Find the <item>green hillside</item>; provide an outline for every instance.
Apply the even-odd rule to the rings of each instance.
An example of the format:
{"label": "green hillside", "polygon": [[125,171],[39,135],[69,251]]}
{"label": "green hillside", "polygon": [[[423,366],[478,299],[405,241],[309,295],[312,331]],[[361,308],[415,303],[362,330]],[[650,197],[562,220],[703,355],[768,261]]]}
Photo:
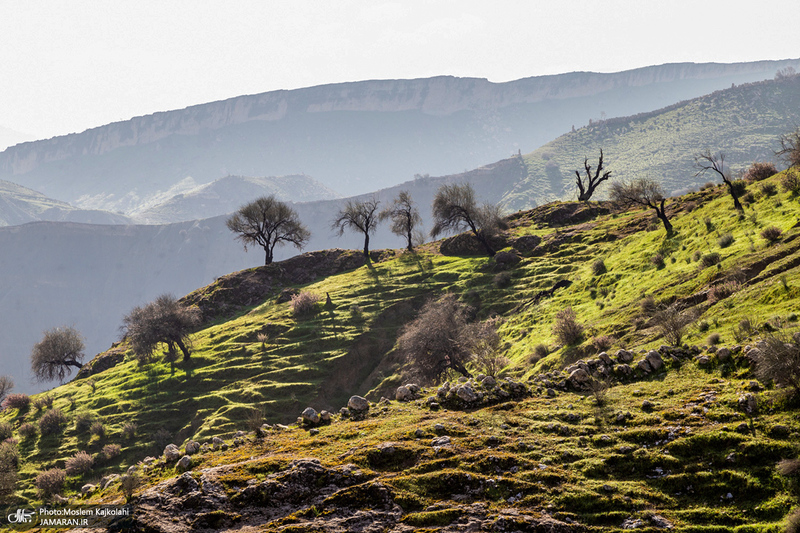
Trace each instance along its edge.
{"label": "green hillside", "polygon": [[547,200],[576,198],[575,170],[583,170],[583,158],[588,157],[590,164],[596,165],[600,149],[604,150],[607,169],[611,170],[614,180],[646,176],[662,181],[665,191],[683,192],[701,186],[709,177],[695,178],[691,172],[694,154],[706,149],[724,152],[727,162],[733,170],[741,170],[755,161],[773,160],[779,136],[793,130],[800,121],[800,75],[781,79],[742,85],[676,104],[650,113],[598,121],[561,136],[523,157],[529,174],[507,193],[503,200],[509,209],[524,209]]}
{"label": "green hillside", "polygon": [[[66,459],[81,450],[97,456],[92,472],[68,477],[64,496],[82,502],[123,501],[119,481],[82,499],[80,487],[109,473],[122,473],[148,455],[160,456],[166,444],[226,438],[226,450],[202,452],[192,458],[192,472],[179,478],[173,464],[160,459],[139,470],[147,485],[136,490],[138,530],[168,531],[158,525],[163,509],[186,508],[187,484],[218,493],[214,504],[196,495],[192,513],[171,516],[172,531],[251,526],[263,531],[346,531],[354,515],[391,531],[463,531],[468,523],[508,531],[612,531],[637,521],[654,532],[663,519],[680,531],[779,531],[784,517],[797,503],[797,485],[776,473],[775,463],[800,455],[800,403],[771,383],[754,384],[753,368],[741,348],[775,330],[795,332],[800,308],[799,199],[779,187],[784,174],[748,186],[753,198],[739,217],[722,187],[710,187],[672,200],[668,207],[676,232],[670,240],[650,212],[617,212],[608,204],[553,203],[510,216],[504,252],[495,258],[441,254],[439,242],[413,253],[377,252],[370,267],[353,251],[330,250],[227,276],[183,299],[201,309],[205,323],[192,337],[193,353],[188,363],[153,360],[141,365],[123,342],[95,359],[113,366],[38,395],[28,409],[6,409],[0,415],[18,441],[20,479],[14,498],[18,503],[38,501],[32,481],[44,469],[64,466]],[[393,393],[414,371],[395,346],[398,333],[428,298],[450,292],[475,309],[475,319],[500,318],[501,354],[509,360],[495,387],[470,381],[483,398],[471,404],[435,387],[421,390],[415,403],[395,402]],[[632,374],[617,373],[593,392],[564,386],[574,363],[598,366],[598,345],[612,355],[622,348],[633,351]],[[682,349],[669,349],[647,307],[676,301],[697,316],[687,327]],[[309,431],[293,424],[306,406],[337,413],[354,393],[374,401],[363,421],[334,414],[332,423]],[[581,343],[561,347],[552,330],[558,313],[570,305],[585,330]],[[286,299],[286,288],[320,295],[315,314],[296,317]],[[66,421],[54,434],[21,436],[22,424],[35,424],[57,408]],[[658,349],[665,366],[650,372],[635,369],[647,350]],[[760,412],[749,418],[739,401],[748,392],[755,396]],[[713,334],[716,346],[732,349],[730,357],[717,356],[708,347]],[[760,236],[770,226],[783,231],[774,244]],[[120,455],[102,458],[106,445],[120,445]],[[86,429],[91,421],[101,422],[104,431]],[[452,391],[460,386],[457,375],[450,375]],[[473,365],[474,376],[487,370]],[[566,279],[571,285],[551,290]]]}

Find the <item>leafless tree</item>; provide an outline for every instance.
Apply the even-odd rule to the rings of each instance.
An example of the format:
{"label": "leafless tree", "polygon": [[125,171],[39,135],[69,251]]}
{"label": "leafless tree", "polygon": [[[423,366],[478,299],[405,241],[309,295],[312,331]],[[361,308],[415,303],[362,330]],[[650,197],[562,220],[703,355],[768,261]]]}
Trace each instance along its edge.
{"label": "leafless tree", "polygon": [[13,388],[14,384],[13,379],[9,376],[0,376],[0,404]]}
{"label": "leafless tree", "polygon": [[381,222],[389,218],[392,222],[391,231],[395,234],[406,238],[408,251],[413,251],[413,241],[415,229],[421,224],[422,220],[416,207],[408,191],[401,191],[389,207],[380,212],[379,218]]}
{"label": "leafless tree", "polygon": [[611,170],[601,173],[604,169],[604,156],[603,151],[601,148],[597,168],[592,174],[592,167],[588,162],[588,156],[584,162],[584,169],[586,176],[582,177],[580,171],[576,170],[576,184],[579,190],[578,200],[584,202],[588,201],[594,193],[597,187],[604,181],[608,180],[611,175]]}
{"label": "leafless tree", "polygon": [[481,244],[491,258],[496,253],[490,242],[491,237],[505,226],[499,206],[490,204],[485,204],[479,207],[476,202],[474,189],[468,184],[442,185],[438,190],[433,203],[434,225],[430,235],[435,238],[444,233],[460,231],[467,229],[471,231]]}
{"label": "leafless tree", "polygon": [[200,318],[197,308],[184,306],[170,294],[165,294],[143,307],[136,307],[127,315],[123,319],[123,327],[125,334],[133,350],[141,360],[147,360],[160,343],[166,343],[168,350],[168,355],[174,360],[176,354],[175,349],[176,345],[181,351],[186,362],[190,356],[190,351],[187,346],[191,330],[199,324]]}
{"label": "leafless tree", "polygon": [[673,227],[665,213],[665,203],[666,199],[661,184],[651,178],[639,178],[629,182],[616,182],[611,185],[611,192],[610,196],[612,201],[619,204],[627,207],[636,206],[641,206],[650,208],[654,210],[657,216],[662,221],[668,237],[673,235]]}
{"label": "leafless tree", "polygon": [[719,175],[728,188],[729,193],[733,199],[735,209],[743,213],[743,208],[738,198],[742,192],[740,180],[735,180],[731,177],[730,172],[725,169],[724,160],[724,154],[721,152],[714,154],[708,149],[695,155],[695,168],[697,169],[696,176],[700,176],[708,171],[712,171]]}
{"label": "leafless tree", "polygon": [[469,311],[468,307],[458,301],[454,295],[448,294],[436,300],[432,300],[425,304],[416,319],[404,327],[398,342],[401,350],[420,372],[424,378],[438,382],[448,370],[452,369],[468,377],[472,377],[466,366],[472,355],[464,336]]}
{"label": "leafless tree", "polygon": [[800,126],[792,132],[781,135],[779,139],[781,148],[774,153],[777,156],[786,162],[790,168],[796,167],[800,167]]}
{"label": "leafless tree", "polygon": [[370,262],[369,251],[369,244],[370,234],[374,233],[380,219],[377,209],[380,202],[375,197],[362,201],[348,200],[344,208],[339,211],[332,223],[332,228],[339,233],[337,234],[341,237],[347,229],[363,233],[365,239],[363,253],[367,261]]}
{"label": "leafless tree", "polygon": [[62,327],[45,331],[42,340],[33,347],[31,354],[31,367],[35,379],[40,382],[58,380],[62,382],[71,372],[72,367],[79,369],[82,367],[82,361],[84,357],[84,342],[80,333],[74,327]]}
{"label": "leafless tree", "polygon": [[276,199],[273,195],[258,198],[254,201],[243,206],[226,221],[227,227],[233,232],[237,234],[236,238],[242,241],[246,250],[249,245],[258,245],[264,248],[265,254],[265,265],[271,264],[274,257],[274,249],[276,245],[290,243],[294,245],[299,249],[309,240],[310,233],[301,223],[297,214],[289,205]]}

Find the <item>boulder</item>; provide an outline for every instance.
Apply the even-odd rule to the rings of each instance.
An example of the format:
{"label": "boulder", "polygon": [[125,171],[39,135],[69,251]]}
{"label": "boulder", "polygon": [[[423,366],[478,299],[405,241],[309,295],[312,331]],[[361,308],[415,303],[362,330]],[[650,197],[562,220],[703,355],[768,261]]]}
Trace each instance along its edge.
{"label": "boulder", "polygon": [[451,439],[450,437],[445,435],[446,436],[442,436],[434,438],[431,443],[432,446],[443,446],[450,445],[451,443]]}
{"label": "boulder", "polygon": [[397,401],[401,401],[405,402],[413,400],[414,396],[410,389],[406,386],[401,386],[396,389],[395,398]]}
{"label": "boulder", "polygon": [[323,410],[319,412],[320,420],[324,423],[330,423],[331,419],[331,414],[328,410]]}
{"label": "boulder", "polygon": [[468,403],[474,402],[479,398],[473,389],[469,384],[464,384],[458,388],[456,392],[459,398],[464,401]]}
{"label": "boulder", "polygon": [[100,481],[100,487],[103,491],[114,482],[120,478],[120,474],[111,474],[102,477]]}
{"label": "boulder", "polygon": [[81,487],[81,494],[84,495],[88,494],[96,490],[97,486],[96,485],[87,483]]}
{"label": "boulder", "polygon": [[634,354],[627,350],[621,349],[616,352],[615,356],[618,362],[627,364],[633,361]]}
{"label": "boulder", "polygon": [[571,387],[577,390],[585,390],[590,384],[592,379],[588,372],[582,368],[577,368],[571,372],[567,380]]}
{"label": "boulder", "polygon": [[369,410],[369,402],[365,398],[360,396],[354,395],[349,399],[348,404],[348,408],[352,411],[361,412],[365,412]]}
{"label": "boulder", "polygon": [[627,364],[620,364],[614,367],[614,373],[619,376],[623,377],[628,376],[633,372],[632,368]]}
{"label": "boulder", "polygon": [[647,359],[642,359],[637,363],[636,368],[645,373],[649,373],[652,372],[652,368]]}
{"label": "boulder", "polygon": [[518,250],[523,253],[527,253],[533,251],[541,242],[541,237],[534,235],[526,235],[515,239],[512,243],[514,248]]}
{"label": "boulder", "polygon": [[487,388],[491,388],[495,387],[497,383],[494,377],[490,376],[485,376],[481,381],[482,385]]}
{"label": "boulder", "polygon": [[603,364],[607,366],[611,366],[613,365],[613,361],[609,355],[605,352],[600,352],[602,353],[598,354],[598,358]]}
{"label": "boulder", "polygon": [[745,393],[738,398],[738,405],[739,409],[749,416],[755,416],[758,412],[758,406],[757,399],[755,395],[751,393]]}
{"label": "boulder", "polygon": [[185,446],[185,450],[184,450],[186,455],[193,455],[198,452],[200,451],[200,444],[197,442],[192,440],[192,441],[187,442]]}
{"label": "boulder", "polygon": [[321,419],[319,415],[316,410],[311,407],[308,407],[302,412],[301,416],[303,423],[311,425],[315,425],[319,423]]}
{"label": "boulder", "polygon": [[178,460],[182,455],[178,447],[174,444],[168,444],[165,448],[163,454],[167,462],[173,462]]}
{"label": "boulder", "polygon": [[725,362],[731,358],[732,352],[731,350],[725,347],[724,347],[717,349],[716,355],[717,359],[721,362]]}
{"label": "boulder", "polygon": [[513,253],[505,251],[502,251],[495,254],[494,259],[495,263],[499,266],[507,267],[512,266],[520,262],[521,258],[517,255]]}
{"label": "boulder", "polygon": [[221,438],[217,437],[213,437],[211,442],[212,444],[213,449],[216,450],[220,449],[224,444],[224,442]]}
{"label": "boulder", "polygon": [[654,350],[650,350],[645,357],[651,368],[653,372],[657,372],[665,365],[659,353]]}
{"label": "boulder", "polygon": [[185,456],[181,457],[176,466],[178,470],[183,471],[189,470],[191,466],[192,462],[191,457],[187,455],[183,455]]}
{"label": "boulder", "polygon": [[701,366],[706,366],[710,364],[711,360],[708,356],[698,356],[696,360],[698,365]]}
{"label": "boulder", "polygon": [[291,300],[293,296],[297,295],[299,292],[296,288],[284,288],[279,294],[276,300],[276,303],[283,303],[287,302]]}
{"label": "boulder", "polygon": [[414,383],[410,383],[405,385],[411,392],[412,394],[416,395],[420,390],[420,386]]}

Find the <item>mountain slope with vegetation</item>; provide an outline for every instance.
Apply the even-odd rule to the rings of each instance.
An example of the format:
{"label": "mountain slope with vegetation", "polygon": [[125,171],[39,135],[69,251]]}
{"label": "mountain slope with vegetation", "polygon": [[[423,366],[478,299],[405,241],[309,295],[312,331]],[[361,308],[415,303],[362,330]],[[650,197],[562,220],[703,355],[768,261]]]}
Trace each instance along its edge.
{"label": "mountain slope with vegetation", "polygon": [[774,151],[779,148],[778,138],[796,127],[800,119],[800,76],[795,75],[767,81],[733,87],[648,113],[599,121],[564,135],[524,156],[528,176],[505,195],[503,202],[510,210],[523,209],[543,203],[543,199],[562,199],[575,197],[575,170],[583,170],[583,156],[594,166],[601,148],[604,152],[607,166],[614,179],[630,179],[646,175],[661,182],[666,191],[676,194],[702,185],[708,177],[695,178],[690,171],[696,153],[707,149],[726,154],[725,162],[734,170],[742,170],[753,162],[774,160]]}
{"label": "mountain slope with vegetation", "polygon": [[[33,398],[31,406],[7,407],[0,417],[20,456],[16,502],[36,502],[35,478],[45,469],[60,468],[81,450],[95,457],[87,473],[69,475],[60,493],[79,502],[123,501],[119,478],[78,496],[83,485],[135,465],[144,486],[131,490],[139,529],[181,531],[254,525],[266,531],[336,531],[373,523],[387,531],[462,531],[481,527],[530,531],[611,531],[636,525],[656,530],[669,524],[679,531],[776,531],[799,497],[793,480],[776,472],[776,462],[799,457],[798,397],[754,374],[749,347],[772,333],[794,333],[800,308],[799,198],[780,187],[787,173],[749,184],[745,212],[739,216],[722,187],[710,187],[671,200],[666,206],[676,231],[670,239],[648,211],[619,212],[607,204],[553,203],[509,217],[504,250],[492,259],[466,254],[465,235],[421,247],[416,253],[375,252],[369,266],[358,252],[336,250],[306,254],[287,261],[226,276],[182,299],[200,310],[203,323],[191,337],[193,352],[190,361],[138,360],[123,341],[85,367],[80,378]],[[471,307],[473,320],[494,319],[501,339],[494,357],[470,362],[471,380],[450,374],[445,388],[408,388],[412,402],[393,401],[399,385],[420,378],[396,341],[429,297],[446,293]],[[171,459],[141,460],[149,454],[159,457],[168,443],[189,447],[194,440],[208,444],[189,459],[191,471],[182,475]],[[306,406],[333,412],[330,425],[292,425]],[[682,338],[675,342],[659,309],[686,318]],[[365,415],[351,401],[349,416],[337,414],[354,393],[373,401]],[[322,298],[303,315],[290,298],[306,292]],[[566,308],[571,308],[581,331],[571,338],[561,334]],[[494,374],[497,387],[477,374]]]}

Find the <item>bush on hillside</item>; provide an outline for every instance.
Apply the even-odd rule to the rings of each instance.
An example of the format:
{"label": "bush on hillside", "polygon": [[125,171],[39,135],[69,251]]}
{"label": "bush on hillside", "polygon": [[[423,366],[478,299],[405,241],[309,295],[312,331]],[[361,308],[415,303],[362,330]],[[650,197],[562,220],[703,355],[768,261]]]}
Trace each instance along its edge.
{"label": "bush on hillside", "polygon": [[43,395],[36,398],[33,402],[33,407],[40,411],[48,408],[52,408],[54,399],[52,395],[46,394],[48,395]]}
{"label": "bush on hillside", "polygon": [[114,458],[121,454],[121,446],[116,444],[106,444],[98,455],[98,459],[101,461],[109,461]]}
{"label": "bush on hillside", "polygon": [[761,237],[768,241],[771,244],[773,244],[780,240],[783,232],[780,228],[773,226],[766,228],[760,233]]}
{"label": "bush on hillside", "polygon": [[714,252],[702,255],[700,262],[703,269],[716,265],[721,262],[721,257],[719,253]]}
{"label": "bush on hillside", "polygon": [[602,335],[600,336],[595,336],[592,340],[592,344],[597,352],[601,352],[608,351],[613,345],[616,340],[612,337],[608,335]]}
{"label": "bush on hillside", "polygon": [[720,334],[715,332],[710,334],[707,339],[707,344],[712,345],[716,345],[720,343],[721,339],[721,338]]}
{"label": "bush on hillside", "polygon": [[101,439],[106,436],[106,429],[104,425],[101,421],[97,420],[90,425],[89,431],[91,435],[96,436]]}
{"label": "bush on hillside", "polygon": [[84,474],[90,471],[94,463],[93,457],[85,451],[79,451],[73,456],[67,459],[65,464],[66,474],[71,476]]}
{"label": "bush on hillside", "polygon": [[767,336],[764,340],[767,346],[764,350],[759,349],[756,353],[755,366],[755,372],[760,381],[767,383],[771,381],[783,387],[792,387],[794,395],[800,395],[800,345],[797,338],[790,338],[784,334],[777,332]]}
{"label": "bush on hillside", "polygon": [[16,446],[8,442],[4,442],[0,444],[0,496],[4,497],[11,494],[15,491],[18,478],[17,471],[19,464],[19,453]]}
{"label": "bush on hillside", "polygon": [[33,437],[37,435],[38,431],[36,425],[31,423],[27,422],[21,425],[18,430],[19,435],[24,439],[28,439]]}
{"label": "bush on hillside", "polygon": [[584,326],[577,321],[577,317],[574,311],[570,306],[556,313],[555,321],[553,328],[553,333],[561,344],[568,345],[574,345],[579,343],[583,339]]}
{"label": "bush on hillside", "polygon": [[41,498],[47,498],[60,492],[64,487],[66,476],[65,470],[58,468],[54,468],[41,472],[36,478],[34,484],[37,489]]}
{"label": "bush on hillside", "polygon": [[731,245],[735,240],[731,233],[725,233],[719,237],[718,241],[717,241],[720,248],[725,248]]}
{"label": "bush on hillside", "polygon": [[652,256],[650,260],[651,264],[652,264],[658,269],[662,269],[665,267],[665,263],[663,254],[659,252]]}
{"label": "bush on hillside", "polygon": [[796,195],[800,195],[800,175],[797,171],[788,170],[781,180],[781,186],[784,191],[796,196]]}
{"label": "bush on hillside", "polygon": [[777,186],[772,183],[768,182],[761,185],[760,189],[762,193],[766,196],[774,196],[778,191]]}
{"label": "bush on hillside", "polygon": [[124,438],[129,440],[134,438],[136,434],[138,427],[136,423],[132,422],[126,422],[123,426],[121,433]]}
{"label": "bush on hillside", "polygon": [[74,423],[76,432],[81,433],[88,432],[92,424],[95,420],[95,416],[91,413],[87,412],[78,412],[75,416],[75,421]]}
{"label": "bush on hillside", "polygon": [[316,304],[322,299],[319,295],[306,291],[304,291],[292,296],[290,305],[294,316],[296,317],[305,316],[313,314],[316,308]]}
{"label": "bush on hillside", "polygon": [[742,177],[745,181],[750,182],[760,181],[768,178],[778,173],[776,166],[770,162],[754,162],[745,172]]}
{"label": "bush on hillside", "polygon": [[8,422],[0,421],[0,441],[11,438],[13,434],[13,426]]}
{"label": "bush on hillside", "polygon": [[56,408],[46,411],[40,419],[38,423],[40,431],[43,436],[56,433],[61,432],[63,427],[67,422],[67,418],[61,410]]}
{"label": "bush on hillside", "polygon": [[17,393],[13,394],[9,394],[5,399],[2,404],[3,409],[17,409],[23,411],[29,407],[31,401],[29,396],[25,394],[21,393]]}
{"label": "bush on hillside", "polygon": [[741,288],[741,284],[734,280],[724,282],[720,283],[710,288],[708,294],[708,301],[713,304],[734,294]]}
{"label": "bush on hillside", "polygon": [[597,276],[601,275],[607,272],[606,266],[602,258],[597,258],[592,264],[591,268],[594,275]]}
{"label": "bush on hillside", "polygon": [[654,314],[652,318],[654,325],[668,343],[673,346],[680,346],[684,336],[687,327],[697,319],[697,312],[693,309],[684,310],[679,304],[673,304],[671,305],[662,306]]}
{"label": "bush on hillside", "polygon": [[135,491],[142,484],[142,480],[136,472],[132,473],[121,476],[120,480],[121,484],[121,490],[125,497],[127,503],[131,500]]}
{"label": "bush on hillside", "polygon": [[507,271],[503,271],[494,276],[493,285],[497,288],[505,288],[511,285],[511,272]]}

